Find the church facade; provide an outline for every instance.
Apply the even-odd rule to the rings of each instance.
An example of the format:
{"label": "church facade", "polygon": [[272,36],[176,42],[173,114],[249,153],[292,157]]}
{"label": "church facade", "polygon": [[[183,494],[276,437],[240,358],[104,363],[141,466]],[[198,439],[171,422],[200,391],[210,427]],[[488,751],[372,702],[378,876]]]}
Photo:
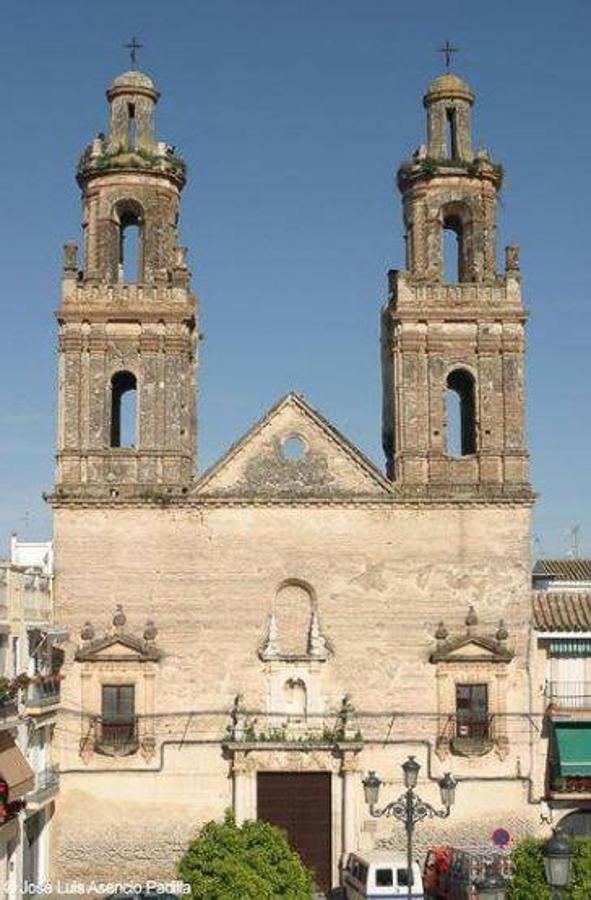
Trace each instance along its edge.
{"label": "church facade", "polygon": [[[62,787],[53,832],[55,876],[138,880],[171,876],[183,848],[202,823],[232,807],[238,821],[259,816],[283,824],[324,887],[337,884],[343,855],[356,848],[405,845],[401,825],[369,815],[361,780],[372,769],[384,781],[382,802],[402,793],[402,763],[412,754],[421,765],[418,793],[438,807],[438,779],[450,770],[459,784],[450,818],[424,821],[417,830],[417,848],[436,843],[489,845],[492,831],[504,827],[514,838],[538,830],[544,775],[537,772],[530,667],[530,516],[533,503],[524,426],[524,312],[517,247],[507,247],[504,272],[496,267],[495,216],[503,169],[470,143],[473,94],[467,83],[449,72],[432,81],[424,97],[428,140],[398,171],[406,239],[406,267],[390,273],[388,299],[382,311],[383,433],[385,475],[299,394],[286,395],[206,473],[194,474],[198,356],[197,304],[177,226],[186,167],[171,147],[155,137],[154,112],[159,94],[149,76],[134,70],[116,78],[108,89],[110,132],[94,139],[81,158],[77,175],[83,199],[84,247],[66,244],[59,311],[59,416],[56,483],[53,492],[57,617],[69,630],[58,737]],[[443,250],[447,232],[457,241],[456,270],[450,278]],[[129,271],[132,234],[137,246]],[[452,435],[452,408],[459,426]]]}

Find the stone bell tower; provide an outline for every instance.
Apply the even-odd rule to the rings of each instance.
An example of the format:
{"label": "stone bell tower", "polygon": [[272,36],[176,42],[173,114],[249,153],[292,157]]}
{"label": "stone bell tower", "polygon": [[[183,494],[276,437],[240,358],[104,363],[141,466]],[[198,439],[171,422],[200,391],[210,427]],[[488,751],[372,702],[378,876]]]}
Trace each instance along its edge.
{"label": "stone bell tower", "polygon": [[116,77],[106,93],[110,106],[110,133],[96,137],[81,156],[76,177],[82,191],[84,246],[80,269],[75,243],[64,247],[62,299],[57,314],[59,325],[59,410],[56,494],[60,496],[145,496],[185,492],[193,471],[195,438],[196,301],[190,290],[190,274],[177,232],[180,198],[186,176],[184,163],[167,144],[155,139],[153,117],[159,95],[150,77],[136,69]]}
{"label": "stone bell tower", "polygon": [[522,301],[517,247],[506,247],[505,273],[497,273],[495,243],[497,200],[502,181],[502,167],[492,162],[486,150],[473,150],[471,135],[471,112],[475,97],[468,85],[450,71],[432,81],[423,100],[427,115],[427,142],[398,170],[398,185],[402,195],[406,237],[406,270],[389,272],[389,297],[382,317],[383,403],[383,441],[389,476],[404,494],[419,496],[531,496],[524,424],[524,330],[526,315]]}

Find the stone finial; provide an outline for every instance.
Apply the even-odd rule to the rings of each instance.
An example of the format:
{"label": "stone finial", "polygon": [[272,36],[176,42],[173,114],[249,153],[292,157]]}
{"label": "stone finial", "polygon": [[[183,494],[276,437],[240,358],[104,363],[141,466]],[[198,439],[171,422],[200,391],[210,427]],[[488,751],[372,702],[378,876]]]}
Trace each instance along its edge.
{"label": "stone finial", "polygon": [[495,636],[498,642],[505,642],[508,638],[509,634],[505,623],[503,619],[500,619],[497,631]]}
{"label": "stone finial", "polygon": [[465,623],[467,628],[468,634],[473,634],[474,630],[478,624],[478,618],[475,611],[474,606],[471,605],[465,620]]}
{"label": "stone finial", "polygon": [[520,250],[519,246],[515,245],[509,245],[505,247],[505,270],[509,273],[515,273],[519,272],[520,268],[519,254]]}
{"label": "stone finial", "polygon": [[279,654],[279,648],[277,626],[274,610],[269,615],[267,633],[261,652],[262,659],[271,659],[277,657]]}
{"label": "stone finial", "polygon": [[234,698],[232,707],[230,713],[230,724],[228,727],[228,732],[232,740],[238,740],[242,739],[244,731],[243,722],[242,704],[243,700],[243,695],[239,693]]}
{"label": "stone finial", "polygon": [[318,613],[316,609],[313,609],[310,626],[308,642],[308,650],[309,656],[318,659],[326,659],[328,655],[328,648],[326,640],[322,634],[320,628]]}
{"label": "stone finial", "polygon": [[177,246],[175,249],[175,268],[187,269],[187,247],[181,246]]}
{"label": "stone finial", "polygon": [[341,703],[338,713],[338,726],[337,728],[339,739],[346,740],[352,738],[352,721],[355,714],[355,708],[350,694],[346,693],[343,697]]}
{"label": "stone finial", "polygon": [[87,621],[83,626],[80,633],[81,634],[81,638],[84,642],[88,642],[93,640],[95,636],[95,629],[91,622]]}
{"label": "stone finial", "polygon": [[153,620],[148,620],[146,623],[143,634],[144,640],[147,642],[154,642],[158,634],[158,630]]}
{"label": "stone finial", "polygon": [[119,632],[123,629],[127,621],[127,619],[123,611],[121,604],[117,604],[115,612],[113,616],[112,623],[115,630]]}
{"label": "stone finial", "polygon": [[443,621],[440,621],[436,630],[435,635],[436,640],[441,643],[445,641],[449,637],[449,632],[445,626]]}

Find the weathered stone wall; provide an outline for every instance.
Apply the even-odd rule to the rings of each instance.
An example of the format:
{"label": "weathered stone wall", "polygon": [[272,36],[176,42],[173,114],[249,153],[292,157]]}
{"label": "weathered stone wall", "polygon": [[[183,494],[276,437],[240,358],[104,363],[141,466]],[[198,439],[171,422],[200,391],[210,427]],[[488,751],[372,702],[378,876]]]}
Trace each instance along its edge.
{"label": "weathered stone wall", "polygon": [[[107,626],[116,603],[124,605],[130,631],[140,631],[147,617],[155,620],[162,657],[155,680],[156,752],[150,760],[137,755],[117,760],[94,755],[83,761],[78,754],[87,719],[80,716],[80,665],[72,661],[74,646],[69,646],[63,712],[58,732],[63,780],[54,837],[58,874],[113,875],[123,865],[127,874],[170,874],[171,858],[198,823],[223,812],[231,797],[231,763],[220,745],[234,697],[240,693],[247,708],[261,711],[260,726],[264,728],[271,667],[258,656],[278,586],[295,578],[314,589],[322,632],[333,651],[327,662],[316,662],[311,676],[328,716],[334,716],[346,692],[352,696],[365,745],[359,756],[359,771],[375,768],[385,777],[398,777],[399,764],[410,751],[434,777],[449,769],[468,782],[458,790],[463,797],[453,815],[454,835],[485,835],[492,826],[508,823],[519,831],[531,827],[538,817],[526,796],[532,733],[526,714],[529,707],[526,665],[530,586],[529,509],[517,506],[296,505],[248,505],[221,501],[184,508],[113,507],[57,510],[55,530],[58,615],[75,640],[84,620]],[[482,631],[493,634],[500,617],[505,618],[516,657],[508,664],[505,695],[508,754],[501,760],[495,750],[477,759],[449,757],[441,761],[433,754],[440,720],[435,666],[428,661],[437,624],[443,618],[450,633],[462,633],[468,606],[474,605]],[[363,842],[375,824],[367,822],[358,775],[354,834]],[[477,663],[459,670],[459,680],[477,681],[484,676]],[[435,799],[436,787],[423,789]]]}

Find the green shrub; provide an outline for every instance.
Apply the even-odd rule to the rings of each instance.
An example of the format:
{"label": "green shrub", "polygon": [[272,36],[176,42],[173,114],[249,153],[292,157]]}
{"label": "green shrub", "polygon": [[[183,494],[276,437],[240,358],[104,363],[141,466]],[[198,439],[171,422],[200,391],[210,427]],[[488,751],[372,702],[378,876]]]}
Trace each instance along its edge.
{"label": "green shrub", "polygon": [[[515,845],[511,855],[513,871],[507,894],[508,900],[544,900],[551,897],[551,891],[546,882],[542,849],[544,841],[528,838]],[[574,841],[575,856],[573,860],[569,887],[563,893],[565,900],[588,900],[591,896],[591,839],[579,838]]]}
{"label": "green shrub", "polygon": [[542,850],[543,842],[532,838],[528,838],[515,845],[511,854],[511,859],[513,867],[513,873],[507,893],[509,900],[544,900],[551,897],[551,892],[545,878]]}
{"label": "green shrub", "polygon": [[232,814],[227,811],[224,823],[212,821],[206,824],[196,839],[192,841],[178,865],[178,874],[191,888],[191,896],[200,900],[275,900],[280,897],[289,900],[310,900],[313,884],[312,874],[305,867],[296,852],[291,849],[282,830],[268,823],[257,821],[247,821],[240,827],[236,825]]}

